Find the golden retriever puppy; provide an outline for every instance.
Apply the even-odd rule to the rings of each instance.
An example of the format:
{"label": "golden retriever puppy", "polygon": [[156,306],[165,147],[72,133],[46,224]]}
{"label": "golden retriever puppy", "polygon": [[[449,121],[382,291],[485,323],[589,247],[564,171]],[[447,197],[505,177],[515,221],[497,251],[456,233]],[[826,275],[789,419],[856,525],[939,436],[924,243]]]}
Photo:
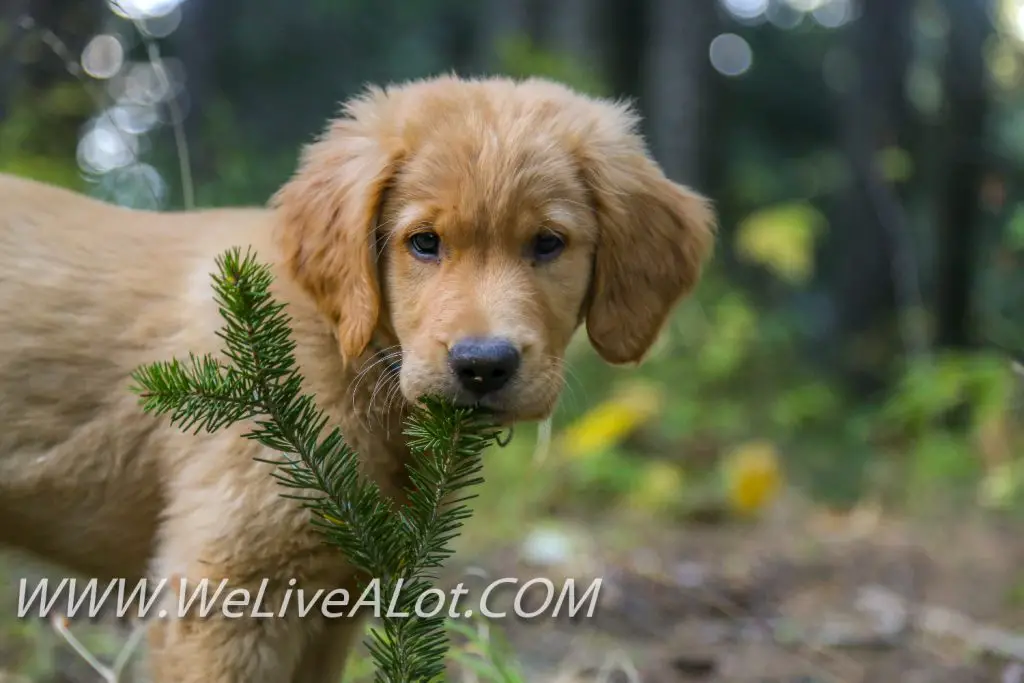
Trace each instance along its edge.
{"label": "golden retriever puppy", "polygon": [[215,257],[232,246],[250,247],[276,271],[276,296],[288,303],[306,385],[360,454],[366,471],[389,495],[402,496],[407,453],[400,431],[407,404],[427,392],[486,406],[508,423],[547,417],[560,395],[564,350],[582,324],[599,355],[614,364],[640,361],[676,303],[694,287],[712,242],[712,214],[704,199],[667,179],[645,151],[635,116],[626,105],[593,99],[547,81],[442,77],[363,93],[303,153],[298,171],[265,208],[154,214],[124,209],[33,182],[0,175],[0,540],[89,576],[222,581],[255,594],[266,579],[263,607],[274,618],[176,612],[180,597],[169,584],[164,618],[150,615],[148,666],[156,683],[335,683],[360,622],[281,608],[285,591],[346,588],[359,598],[353,571],[310,525],[308,512],[282,496],[259,444],[239,438],[242,428],[195,436],[142,413],[129,389],[131,371],[142,363],[219,350],[220,319],[210,289]]}

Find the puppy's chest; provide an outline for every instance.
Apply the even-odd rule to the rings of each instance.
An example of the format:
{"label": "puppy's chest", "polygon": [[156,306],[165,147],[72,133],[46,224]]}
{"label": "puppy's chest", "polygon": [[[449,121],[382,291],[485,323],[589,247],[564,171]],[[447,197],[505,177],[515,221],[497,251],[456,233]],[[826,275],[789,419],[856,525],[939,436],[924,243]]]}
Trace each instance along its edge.
{"label": "puppy's chest", "polygon": [[390,437],[385,433],[367,433],[356,430],[348,430],[346,438],[347,444],[358,456],[361,474],[378,485],[384,495],[400,503],[405,502],[405,492],[409,485],[407,465],[410,457],[408,449],[404,441],[397,437]]}
{"label": "puppy's chest", "polygon": [[[202,551],[223,574],[237,576],[260,567],[261,573],[307,580],[339,580],[352,571],[340,550],[329,543],[324,531],[315,524],[315,514],[307,504],[290,497],[297,491],[283,485],[275,475],[288,474],[266,461],[281,461],[282,455],[239,438],[230,444],[236,449],[243,445],[244,451],[234,467],[184,487],[176,502],[184,507],[178,510],[191,519],[186,523],[194,539],[197,532],[208,539],[208,551]],[[404,464],[404,447],[379,434],[354,428],[346,431],[346,442],[358,455],[362,476],[375,480],[384,495],[403,505],[408,480]],[[319,491],[306,491],[303,495],[320,496]]]}

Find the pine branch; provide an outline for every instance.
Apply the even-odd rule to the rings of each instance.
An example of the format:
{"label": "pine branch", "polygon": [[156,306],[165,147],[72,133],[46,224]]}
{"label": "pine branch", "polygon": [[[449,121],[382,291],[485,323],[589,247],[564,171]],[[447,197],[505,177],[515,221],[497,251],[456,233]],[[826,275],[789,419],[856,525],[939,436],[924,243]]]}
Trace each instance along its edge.
{"label": "pine branch", "polygon": [[175,360],[153,364],[138,370],[134,379],[148,388],[147,392],[142,394],[143,408],[146,412],[171,413],[171,423],[177,425],[184,431],[195,429],[195,434],[202,430],[212,432],[253,415],[253,407],[248,396],[250,388],[245,380],[220,364],[210,355],[199,357],[191,353],[187,364]]}
{"label": "pine branch", "polygon": [[410,612],[410,617],[385,617],[381,629],[372,630],[368,646],[378,665],[377,682],[432,681],[442,674],[448,645],[443,616],[417,617],[413,606],[432,584],[433,573],[452,553],[449,545],[470,513],[463,490],[480,483],[481,453],[497,438],[497,430],[477,411],[453,407],[438,399],[427,399],[413,410],[406,428],[410,449],[408,505],[399,511],[375,483],[359,475],[358,459],[336,427],[323,437],[329,419],[310,396],[302,394],[302,380],[293,353],[295,347],[285,306],[274,301],[270,293],[272,274],[249,251],[243,259],[235,248],[217,259],[219,273],[213,276],[214,295],[225,323],[218,335],[224,344],[222,363],[210,355],[147,365],[132,373],[144,412],[170,416],[171,423],[184,430],[213,432],[246,419],[252,426],[242,437],[256,441],[279,454],[273,476],[313,513],[313,523],[363,574],[380,578],[383,598],[388,602],[398,589],[397,612]]}
{"label": "pine branch", "polygon": [[[404,533],[403,570],[396,581],[386,582],[386,595],[393,595],[399,580],[403,589],[397,602],[397,612],[413,614],[416,603],[435,577],[431,570],[440,567],[452,553],[447,545],[457,534],[462,522],[472,514],[464,503],[472,496],[455,497],[459,491],[483,481],[478,475],[481,469],[479,453],[497,437],[497,431],[483,418],[469,410],[454,408],[436,399],[427,399],[413,416],[405,433],[410,437],[409,446],[415,455],[410,470],[411,489],[407,492],[409,504],[400,514],[400,523]],[[444,615],[431,617],[413,616],[407,619],[384,621],[384,635],[376,634],[370,649],[382,648],[375,656],[384,657],[387,651],[406,655],[389,660],[388,668],[409,676],[414,671],[424,671],[426,680],[432,680],[443,673],[443,661],[448,642]],[[382,649],[385,644],[394,644],[390,650]],[[378,682],[388,681],[378,674]]]}

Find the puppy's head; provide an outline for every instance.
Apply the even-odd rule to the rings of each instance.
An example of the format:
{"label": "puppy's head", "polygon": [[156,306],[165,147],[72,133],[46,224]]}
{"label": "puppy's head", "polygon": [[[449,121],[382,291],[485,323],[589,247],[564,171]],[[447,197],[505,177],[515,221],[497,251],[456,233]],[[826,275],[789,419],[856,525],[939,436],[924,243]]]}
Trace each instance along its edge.
{"label": "puppy's head", "polygon": [[374,337],[401,345],[400,389],[410,402],[427,393],[488,407],[509,420],[540,419],[551,413],[562,387],[562,358],[573,332],[585,322],[591,343],[606,361],[618,364],[639,361],[654,341],[674,304],[693,288],[712,242],[713,215],[703,198],[667,179],[649,156],[637,131],[637,118],[626,105],[591,99],[544,80],[463,80],[446,77],[368,93],[350,102],[321,138],[306,149],[297,175],[274,197],[278,218],[277,240],[290,273],[336,326],[341,353],[352,361],[363,356]]}

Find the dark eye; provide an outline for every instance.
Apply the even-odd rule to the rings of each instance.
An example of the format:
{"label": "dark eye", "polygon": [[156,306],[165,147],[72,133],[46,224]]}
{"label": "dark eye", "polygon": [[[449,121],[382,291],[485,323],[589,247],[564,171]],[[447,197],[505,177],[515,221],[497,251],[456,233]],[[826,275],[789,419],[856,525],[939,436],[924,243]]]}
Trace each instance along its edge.
{"label": "dark eye", "polygon": [[558,235],[553,232],[546,231],[537,235],[534,240],[531,249],[533,258],[538,261],[549,261],[557,257],[563,250],[565,246],[564,240]]}
{"label": "dark eye", "polygon": [[440,238],[435,232],[429,231],[423,231],[413,234],[408,241],[409,247],[415,257],[429,260],[438,258],[440,251]]}

